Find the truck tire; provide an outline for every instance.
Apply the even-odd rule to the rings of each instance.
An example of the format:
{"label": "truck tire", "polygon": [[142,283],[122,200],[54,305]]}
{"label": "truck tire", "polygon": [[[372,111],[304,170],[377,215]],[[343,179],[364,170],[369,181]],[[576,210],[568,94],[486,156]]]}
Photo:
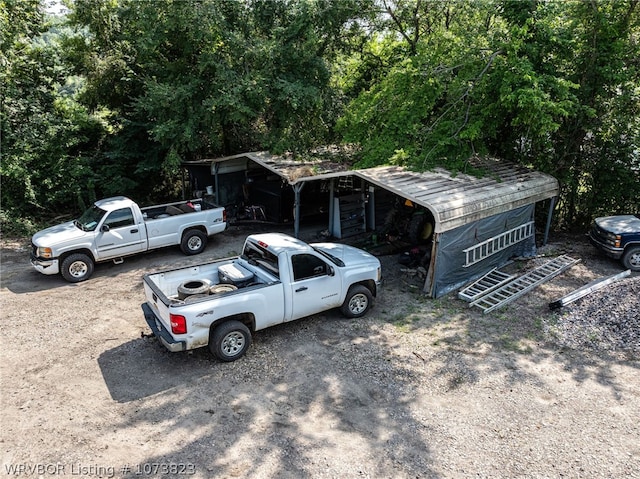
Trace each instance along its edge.
{"label": "truck tire", "polygon": [[210,283],[202,280],[189,280],[179,285],[177,289],[179,299],[183,300],[188,297],[193,295],[200,294],[209,294]]}
{"label": "truck tire", "polygon": [[632,271],[636,272],[640,272],[640,246],[632,246],[627,249],[624,254],[622,258],[622,263],[624,267]]}
{"label": "truck tire", "polygon": [[80,253],[76,253],[68,256],[64,259],[61,265],[61,274],[65,280],[72,283],[76,283],[84,281],[90,278],[94,270],[94,262],[88,255]]}
{"label": "truck tire", "polygon": [[363,285],[352,285],[349,289],[344,302],[340,308],[343,315],[349,318],[358,318],[364,316],[371,306],[373,301],[373,297],[371,291]]}
{"label": "truck tire", "polygon": [[209,348],[212,354],[222,361],[227,362],[234,361],[244,355],[251,343],[251,334],[247,326],[239,321],[231,320],[214,327],[210,334]]}
{"label": "truck tire", "polygon": [[193,255],[201,253],[206,247],[208,238],[206,234],[205,234],[199,230],[190,230],[185,232],[181,241],[181,249],[184,254],[189,255]]}
{"label": "truck tire", "polygon": [[433,225],[429,220],[428,214],[422,213],[416,213],[411,217],[407,232],[409,240],[412,244],[426,244],[431,237],[433,232]]}
{"label": "truck tire", "polygon": [[186,303],[190,303],[198,300],[204,298],[208,297],[209,295],[204,293],[200,293],[200,294],[191,295],[185,298],[184,301]]}
{"label": "truck tire", "polygon": [[237,286],[230,284],[216,284],[218,285],[211,286],[209,292],[212,295],[225,293],[237,290],[238,288]]}

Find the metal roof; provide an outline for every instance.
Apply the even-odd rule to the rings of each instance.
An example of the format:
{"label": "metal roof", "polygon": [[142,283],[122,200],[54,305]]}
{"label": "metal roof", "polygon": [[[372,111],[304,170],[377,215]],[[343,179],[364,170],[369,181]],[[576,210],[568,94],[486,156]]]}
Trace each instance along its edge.
{"label": "metal roof", "polygon": [[530,204],[558,196],[559,192],[559,182],[552,176],[493,158],[474,158],[469,161],[471,165],[484,171],[485,176],[477,177],[461,173],[453,174],[441,168],[425,172],[413,172],[398,166],[386,166],[352,171],[348,162],[331,160],[343,151],[339,149],[322,150],[324,159],[300,161],[289,155],[283,156],[273,155],[267,152],[251,152],[210,160],[204,160],[196,164],[212,164],[244,158],[252,161],[280,176],[292,185],[301,182],[356,175],[374,185],[392,192],[430,210],[434,216],[436,233],[444,232],[474,221]]}
{"label": "metal roof", "polygon": [[496,160],[484,160],[484,166],[488,173],[483,178],[462,174],[453,175],[442,169],[422,173],[409,171],[399,167],[380,167],[354,171],[356,175],[373,184],[388,190],[430,210],[435,218],[435,232],[440,233],[493,215],[557,196],[559,192],[559,183],[554,177],[535,171]]}
{"label": "metal roof", "polygon": [[321,157],[307,160],[294,159],[293,155],[274,155],[266,151],[245,153],[209,160],[200,161],[211,164],[220,163],[232,160],[246,158],[254,162],[285,179],[289,184],[293,185],[299,182],[324,179],[354,174],[349,163],[336,161],[336,157],[344,151],[338,148],[317,150],[313,152]]}

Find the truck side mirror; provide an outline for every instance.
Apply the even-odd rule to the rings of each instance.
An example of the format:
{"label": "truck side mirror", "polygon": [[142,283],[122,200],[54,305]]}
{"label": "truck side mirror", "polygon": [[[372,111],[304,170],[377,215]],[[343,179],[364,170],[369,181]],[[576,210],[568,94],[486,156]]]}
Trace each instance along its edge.
{"label": "truck side mirror", "polygon": [[105,224],[101,226],[101,232],[108,232],[110,229],[111,228],[107,225]]}
{"label": "truck side mirror", "polygon": [[328,267],[328,276],[333,276],[335,275],[335,271],[333,267],[329,265],[327,265]]}

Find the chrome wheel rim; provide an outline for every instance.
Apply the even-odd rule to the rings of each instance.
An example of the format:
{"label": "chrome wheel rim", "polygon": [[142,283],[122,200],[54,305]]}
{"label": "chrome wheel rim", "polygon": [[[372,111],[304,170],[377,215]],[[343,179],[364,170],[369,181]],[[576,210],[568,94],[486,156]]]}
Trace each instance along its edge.
{"label": "chrome wheel rim", "polygon": [[75,261],[69,266],[68,270],[70,275],[75,278],[80,278],[86,275],[88,271],[88,268],[86,263],[82,261]]}
{"label": "chrome wheel rim", "polygon": [[245,346],[246,342],[245,338],[243,334],[237,331],[234,331],[229,333],[223,338],[221,346],[221,351],[225,356],[230,357],[235,355],[242,351]]}
{"label": "chrome wheel rim", "polygon": [[355,295],[350,299],[349,304],[349,310],[354,314],[360,314],[365,311],[368,305],[368,299],[366,295],[360,293]]}
{"label": "chrome wheel rim", "polygon": [[202,241],[198,236],[194,236],[190,238],[188,242],[188,246],[190,250],[195,250],[199,249],[202,245]]}

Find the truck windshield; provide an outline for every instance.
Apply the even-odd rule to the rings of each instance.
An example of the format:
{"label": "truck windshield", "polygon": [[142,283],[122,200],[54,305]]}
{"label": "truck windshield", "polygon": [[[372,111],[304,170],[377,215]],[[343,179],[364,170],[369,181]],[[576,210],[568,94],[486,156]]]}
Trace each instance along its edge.
{"label": "truck windshield", "polygon": [[75,226],[84,231],[93,231],[97,226],[102,218],[106,213],[106,211],[101,209],[95,205],[83,212],[80,218],[74,221]]}
{"label": "truck windshield", "polygon": [[318,253],[329,259],[331,261],[338,266],[343,267],[345,266],[345,264],[342,260],[331,254],[327,252],[312,246],[313,249]]}
{"label": "truck windshield", "polygon": [[272,253],[258,245],[247,240],[241,258],[247,260],[250,264],[258,266],[279,278],[278,258]]}

